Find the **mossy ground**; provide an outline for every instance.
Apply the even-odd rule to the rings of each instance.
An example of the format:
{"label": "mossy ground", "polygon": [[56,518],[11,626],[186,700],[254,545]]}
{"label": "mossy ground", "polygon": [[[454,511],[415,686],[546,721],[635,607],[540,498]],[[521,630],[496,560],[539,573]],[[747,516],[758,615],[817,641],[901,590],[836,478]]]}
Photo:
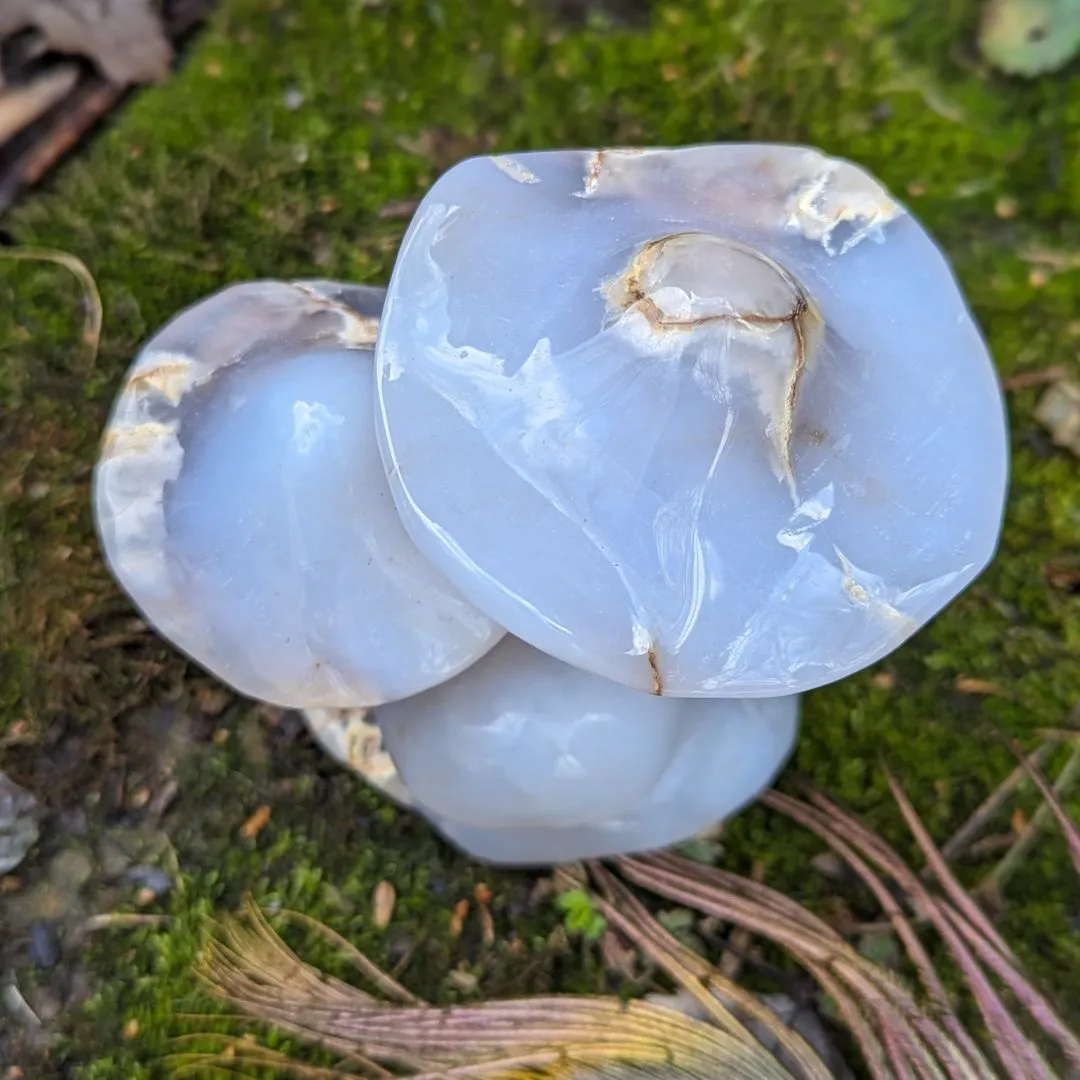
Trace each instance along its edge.
{"label": "mossy ground", "polygon": [[[57,247],[83,258],[100,284],[106,312],[103,346],[92,365],[80,343],[82,300],[77,283],[56,266],[0,262],[0,767],[35,789],[53,813],[37,861],[64,845],[64,813],[80,805],[94,830],[131,820],[140,723],[155,708],[195,714],[207,681],[138,627],[101,566],[90,522],[87,481],[110,398],[139,341],[178,309],[230,281],[261,276],[322,276],[385,283],[409,209],[440,171],[468,153],[502,149],[737,140],[801,141],[862,163],[906,201],[947,250],[1005,376],[1063,363],[1080,375],[1080,73],[1074,68],[1029,84],[997,78],[981,66],[971,45],[978,14],[974,1],[715,0],[626,5],[615,15],[563,13],[528,0],[340,0],[227,0],[171,84],[141,93],[89,150],[2,222],[14,243]],[[215,741],[206,725],[176,767],[180,794],[161,822],[183,875],[165,908],[176,920],[166,928],[108,931],[91,952],[91,995],[47,1067],[85,1080],[156,1075],[177,1008],[203,1008],[188,976],[203,916],[235,902],[245,889],[326,919],[385,963],[407,958],[406,982],[441,1001],[457,992],[446,977],[453,964],[472,962],[480,994],[598,985],[592,963],[546,943],[557,916],[529,911],[521,875],[490,873],[453,854],[414,819],[391,811],[302,740],[281,738],[234,701],[215,724],[259,736]],[[1013,766],[998,732],[1032,745],[1040,729],[1066,726],[1080,697],[1080,598],[1045,576],[1047,563],[1080,556],[1080,467],[1052,445],[1031,417],[1038,389],[1011,393],[1013,484],[1000,556],[981,580],[917,638],[874,670],[808,696],[799,752],[783,783],[801,775],[861,813],[910,854],[878,764],[885,758],[942,839]],[[1080,1013],[1080,892],[1057,838],[1047,835],[1008,886],[1005,929],[1075,1021]],[[764,859],[771,883],[818,900],[830,886],[807,880],[805,861],[816,845],[783,822],[755,809],[732,823],[726,857],[737,868]],[[451,906],[482,878],[493,887],[500,944],[485,953],[471,930],[458,940],[448,934]],[[389,930],[376,933],[368,921],[371,890],[383,877],[395,882],[400,900]],[[274,815],[254,840],[237,838],[242,821],[263,803]],[[956,680],[993,682],[1000,693],[963,692]]]}

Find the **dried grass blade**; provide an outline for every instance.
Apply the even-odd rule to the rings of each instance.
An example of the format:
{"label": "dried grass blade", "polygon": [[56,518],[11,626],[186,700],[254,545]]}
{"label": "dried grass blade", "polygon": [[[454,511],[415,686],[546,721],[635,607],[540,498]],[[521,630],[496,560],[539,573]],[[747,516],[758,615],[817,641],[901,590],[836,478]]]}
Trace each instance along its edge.
{"label": "dried grass blade", "polygon": [[350,960],[360,973],[388,998],[409,1005],[425,1004],[423,1001],[382,970],[345,938],[327,926],[305,914],[289,909],[279,909],[274,915],[303,925],[317,933],[340,950]]}
{"label": "dried grass blade", "polygon": [[[1043,802],[992,871],[979,885],[976,891],[999,900],[1006,883],[1019,867],[1052,816],[1051,804]],[[1074,751],[1053,783],[1051,790],[1060,798],[1075,782],[1080,775],[1080,743],[1076,744]]]}
{"label": "dried grass blade", "polygon": [[1024,767],[1039,768],[1056,744],[1048,741],[1041,744],[1023,761],[1008,776],[976,809],[963,825],[957,830],[941,848],[942,855],[948,860],[953,859],[968,847],[989,821],[1005,804],[1010,797],[1030,774]]}
{"label": "dried grass blade", "polygon": [[[237,1003],[261,1019],[310,1042],[377,1061],[405,1062],[413,1075],[431,1072],[481,1075],[510,1060],[548,1066],[561,1062],[606,1063],[619,1060],[642,1066],[667,1064],[703,1074],[740,1075],[768,1080],[788,1080],[790,1075],[756,1043],[748,1043],[714,1027],[659,1006],[606,998],[558,996],[444,1009],[375,1003],[360,991],[354,991],[352,1001],[344,1004],[337,996],[353,989],[340,983],[329,1003],[315,988],[290,976],[305,966],[280,941],[269,947],[265,935],[274,933],[262,915],[248,912],[248,926],[226,922],[220,931],[231,944],[223,949],[211,941],[201,972],[221,996]],[[248,949],[263,950],[249,970],[246,966]],[[287,980],[284,984],[272,974],[276,963]]]}
{"label": "dried grass blade", "polygon": [[607,896],[596,898],[596,902],[609,922],[623,933],[703,1007],[717,1025],[743,1041],[756,1045],[757,1041],[717,995],[722,994],[767,1031],[809,1080],[828,1080],[828,1069],[805,1039],[786,1025],[755,996],[721,975],[700,957],[684,946],[652,916],[624,884],[600,867],[590,867],[590,871],[603,886]]}
{"label": "dried grass blade", "polygon": [[996,1080],[990,1063],[956,1016],[951,1002],[924,947],[907,918],[880,877],[844,837],[831,827],[833,821],[826,812],[779,792],[770,792],[770,805],[818,835],[849,865],[872,892],[896,931],[949,1036],[954,1040],[959,1063],[951,1067],[951,1076],[977,1076],[983,1080]]}
{"label": "dried grass blade", "polygon": [[[275,1075],[288,1075],[301,1080],[355,1080],[358,1074],[354,1072],[345,1072],[339,1069],[312,1065],[298,1061],[278,1052],[253,1043],[245,1043],[240,1040],[234,1040],[218,1051],[177,1053],[168,1055],[162,1060],[174,1076],[212,1074],[212,1070],[225,1071],[232,1075],[248,1075],[230,1070],[230,1066],[241,1068],[246,1066],[275,1070]],[[379,1071],[383,1077],[388,1076],[384,1069]]]}
{"label": "dried grass blade", "polygon": [[[1005,1067],[1010,1080],[1053,1080],[1042,1056],[1010,1015],[994,988],[941,907],[941,901],[933,896],[920,879],[884,841],[819,793],[813,792],[810,797],[814,805],[825,814],[830,827],[861,849],[864,855],[893,877],[919,907],[938,931],[963,974],[993,1041],[995,1051]],[[820,827],[812,823],[807,826],[822,836]],[[782,804],[772,801],[778,808]]]}
{"label": "dried grass blade", "polygon": [[852,1035],[874,1080],[896,1080],[889,1067],[886,1052],[863,1012],[844,986],[832,976],[827,967],[807,961],[806,969],[835,1003],[840,1014]]}
{"label": "dried grass blade", "polygon": [[1010,960],[999,953],[953,908],[942,908],[983,962],[1009,989],[1043,1030],[1055,1040],[1074,1069],[1080,1071],[1080,1040],[1065,1024],[1050,1004],[1030,983]]}
{"label": "dried grass blade", "polygon": [[[650,855],[620,861],[625,874],[637,884],[667,898],[737,923],[742,919],[752,919],[755,932],[785,948],[802,966],[828,969],[855,992],[854,999],[891,1040],[890,1049],[897,1047],[919,1066],[923,1075],[935,1075],[934,1054],[957,1080],[983,1075],[973,1070],[965,1055],[925,1014],[899,980],[858,954],[847,942],[830,931],[828,935],[814,935],[819,919],[802,908],[802,929],[761,919],[754,908],[723,905],[722,887],[702,891],[691,888],[692,883],[679,882],[679,865],[685,862],[686,877],[700,881],[712,877],[722,882],[727,873],[666,855]],[[994,1076],[987,1068],[986,1076]]]}
{"label": "dried grass blade", "polygon": [[914,807],[890,770],[886,767],[884,772],[891,791],[917,843],[939,883],[956,906],[974,926],[1004,954],[1013,959],[1011,950],[989,919],[957,880],[927,831]]}
{"label": "dried grass blade", "polygon": [[82,341],[88,348],[87,370],[92,369],[98,354],[103,324],[103,305],[96,281],[85,263],[76,256],[63,251],[49,248],[18,247],[14,248],[0,248],[0,258],[15,261],[31,261],[46,262],[61,266],[75,276],[82,287],[87,303],[87,308]]}
{"label": "dried grass blade", "polygon": [[[1065,837],[1075,871],[1080,875],[1080,828],[1067,812],[1059,796],[1040,771],[1038,765],[1029,759],[1022,759],[1019,768],[1024,771],[1036,786],[1056,819]],[[1013,751],[1019,755],[1019,751],[1013,746]]]}

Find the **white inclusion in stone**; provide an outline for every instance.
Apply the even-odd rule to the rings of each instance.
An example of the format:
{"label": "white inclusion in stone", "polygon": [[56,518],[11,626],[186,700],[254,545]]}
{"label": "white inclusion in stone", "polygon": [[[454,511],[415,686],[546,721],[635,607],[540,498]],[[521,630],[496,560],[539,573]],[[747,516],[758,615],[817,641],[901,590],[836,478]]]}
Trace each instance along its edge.
{"label": "white inclusion in stone", "polygon": [[345,423],[345,417],[331,413],[327,406],[320,402],[311,403],[303,401],[296,401],[293,406],[293,423],[294,427],[292,441],[298,453],[305,455],[309,453],[317,443],[328,427],[336,427]]}
{"label": "white inclusion in stone", "polygon": [[812,542],[814,529],[819,523],[827,520],[831,513],[834,503],[834,486],[830,483],[814,496],[805,500],[797,506],[787,526],[779,531],[776,538],[780,543],[791,548],[797,552],[804,550]]}
{"label": "white inclusion in stone", "polygon": [[119,582],[155,629],[200,664],[242,693],[283,706],[331,710],[374,704],[419,692],[457,673],[488,650],[502,634],[420,555],[402,527],[387,486],[375,436],[373,349],[383,291],[323,282],[261,282],[232,286],[179,314],[147,344],[131,368],[116,400],[95,474],[93,507],[107,560]]}
{"label": "white inclusion in stone", "polygon": [[[845,676],[887,654],[965,588],[990,560],[999,536],[1008,472],[1003,399],[991,360],[944,257],[912,216],[862,169],[803,147],[746,144],[640,151],[551,151],[512,157],[537,183],[516,183],[487,158],[468,159],[441,176],[418,209],[395,263],[377,349],[379,438],[395,501],[413,541],[471,601],[515,635],[562,659],[640,690],[687,696],[765,696],[803,691]],[[889,605],[856,602],[865,577]]]}
{"label": "white inclusion in stone", "polygon": [[648,696],[561,662],[508,635],[486,656],[457,677],[422,694],[374,709],[373,715],[412,807],[429,818],[448,838],[478,858],[500,863],[543,864],[646,850],[674,844],[735,813],[771,783],[791,751],[797,731],[798,699],[792,696],[758,700],[695,700]]}

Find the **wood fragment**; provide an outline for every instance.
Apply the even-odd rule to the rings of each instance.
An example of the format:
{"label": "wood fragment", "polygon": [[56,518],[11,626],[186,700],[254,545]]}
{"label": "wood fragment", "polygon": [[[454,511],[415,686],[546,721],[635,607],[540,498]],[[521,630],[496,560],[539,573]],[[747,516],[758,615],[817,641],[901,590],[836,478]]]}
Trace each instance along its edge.
{"label": "wood fragment", "polygon": [[246,839],[253,839],[259,834],[269,821],[272,815],[272,808],[268,805],[262,805],[245,821],[240,830],[240,835]]}
{"label": "wood fragment", "polygon": [[1009,692],[998,684],[988,680],[972,677],[959,676],[955,679],[954,684],[955,689],[963,693],[979,695],[997,696],[1007,698],[1012,696]]}
{"label": "wood fragment", "polygon": [[73,64],[63,64],[47,70],[29,83],[6,87],[0,91],[0,142],[4,142],[28,126],[55,106],[74,88],[79,76],[79,68]]}
{"label": "wood fragment", "polygon": [[[5,143],[0,142],[0,215],[12,204],[21,192],[39,183],[128,93],[127,86],[98,72],[87,70],[69,93],[46,114]],[[204,20],[214,5],[215,0],[167,0],[164,4],[164,32],[169,53],[179,47]],[[0,39],[10,32],[16,7],[5,0],[0,0]],[[133,59],[130,49],[125,46],[116,51],[118,62],[130,72]],[[21,0],[22,5],[38,5],[40,0]],[[46,0],[41,0],[35,14],[46,6]],[[47,0],[47,4],[56,6],[56,0]]]}
{"label": "wood fragment", "polygon": [[450,936],[455,938],[460,936],[463,932],[465,919],[469,913],[470,904],[467,899],[462,899],[456,903],[451,917],[449,929]]}
{"label": "wood fragment", "polygon": [[1048,741],[1060,743],[1065,742],[1075,742],[1080,741],[1080,729],[1058,728],[1046,728],[1038,730],[1037,734],[1041,738]]}
{"label": "wood fragment", "polygon": [[380,220],[396,220],[410,218],[419,205],[419,200],[413,199],[402,199],[388,202],[378,210],[377,215]]}
{"label": "wood fragment", "polygon": [[379,929],[385,929],[391,921],[396,903],[396,891],[392,883],[386,880],[382,880],[376,886],[373,894],[372,907],[372,921],[374,926]]}
{"label": "wood fragment", "polygon": [[488,905],[478,905],[478,912],[481,922],[482,942],[487,948],[495,943],[495,928],[493,916]]}
{"label": "wood fragment", "polygon": [[1003,388],[1008,392],[1045,385],[1067,377],[1071,372],[1066,365],[1061,364],[1051,366],[1037,371],[1023,372],[1002,379]]}
{"label": "wood fragment", "polygon": [[1035,408],[1033,417],[1049,431],[1053,443],[1080,457],[1080,384],[1069,379],[1061,379],[1053,382],[1042,394]]}
{"label": "wood fragment", "polygon": [[45,137],[29,149],[14,164],[0,180],[0,213],[13,201],[17,189],[35,186],[73,148],[86,133],[120,102],[126,92],[124,87],[94,78],[76,88],[62,113]]}

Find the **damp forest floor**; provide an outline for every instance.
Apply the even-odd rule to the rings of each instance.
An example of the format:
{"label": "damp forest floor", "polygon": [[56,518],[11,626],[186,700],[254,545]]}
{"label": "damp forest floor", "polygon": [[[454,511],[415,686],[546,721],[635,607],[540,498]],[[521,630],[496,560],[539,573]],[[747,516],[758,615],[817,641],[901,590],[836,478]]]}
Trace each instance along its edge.
{"label": "damp forest floor", "polygon": [[[44,812],[41,837],[25,862],[0,881],[0,1076],[124,1080],[167,1075],[161,1061],[188,1014],[212,1008],[190,975],[208,915],[236,907],[245,893],[322,918],[431,1000],[617,987],[595,946],[567,939],[536,875],[493,871],[454,853],[419,820],[384,803],[312,746],[297,717],[235,697],[168,648],[138,621],[102,566],[89,513],[88,481],[108,404],[139,342],[181,307],[236,279],[315,276],[384,284],[413,205],[442,170],[469,153],[555,147],[749,140],[803,142],[860,162],[904,200],[947,251],[1005,378],[1061,367],[1080,377],[1080,69],[1075,66],[1030,82],[1008,79],[985,68],[974,44],[979,6],[968,0],[702,0],[586,6],[526,0],[225,0],[167,84],[140,92],[42,189],[26,197],[4,217],[0,267],[0,770],[35,794]],[[806,696],[802,738],[781,787],[806,779],[854,810],[915,859],[880,766],[892,767],[940,842],[1014,767],[1001,735],[1033,748],[1044,729],[1073,729],[1080,695],[1080,462],[1053,444],[1032,416],[1042,388],[1011,389],[1012,485],[1000,555],[980,580],[906,646],[867,672]],[[999,921],[1032,972],[1074,1023],[1080,1022],[1080,892],[1058,835],[1042,835],[1003,887]],[[724,864],[743,871],[760,861],[767,881],[830,914],[872,918],[866,899],[807,866],[820,847],[795,827],[758,807],[732,821],[722,839]],[[100,286],[106,318],[99,351],[91,357],[83,338],[86,304],[79,283],[61,266],[3,258],[15,245],[61,249],[84,260]],[[485,942],[474,908],[459,934],[453,911],[482,882],[491,890],[495,942]],[[384,879],[394,885],[398,902],[385,929],[372,923],[372,893]],[[1037,805],[1028,794],[995,831],[1020,827]],[[990,854],[959,869],[973,883],[994,864]],[[1069,752],[1066,742],[1046,766],[1054,775]]]}

